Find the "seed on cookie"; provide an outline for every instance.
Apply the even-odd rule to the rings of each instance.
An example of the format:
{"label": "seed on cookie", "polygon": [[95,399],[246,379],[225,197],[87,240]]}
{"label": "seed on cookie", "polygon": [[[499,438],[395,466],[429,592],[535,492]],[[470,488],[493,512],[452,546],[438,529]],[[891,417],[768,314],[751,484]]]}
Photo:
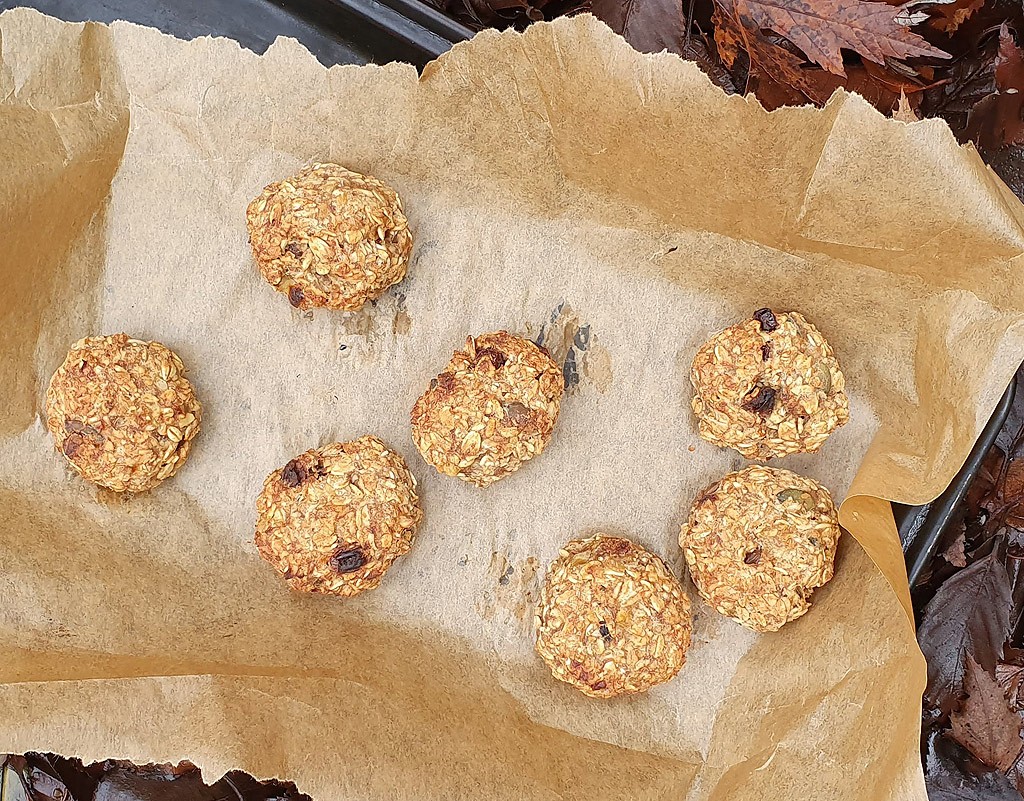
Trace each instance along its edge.
{"label": "seed on cookie", "polygon": [[269,184],[248,206],[246,216],[253,254],[260,272],[269,283],[286,296],[294,307],[305,310],[317,307],[354,312],[405,277],[413,241],[399,197],[392,188],[378,180],[329,163],[316,163],[287,179]]}
{"label": "seed on cookie", "polygon": [[413,439],[423,458],[443,474],[458,477],[482,488],[516,471],[527,461],[539,455],[548,444],[557,418],[564,387],[562,372],[544,350],[530,341],[503,331],[466,339],[465,349],[455,353],[446,368],[416,402],[412,412]]}
{"label": "seed on cookie", "polygon": [[752,317],[715,335],[697,351],[689,376],[694,389],[692,408],[697,417],[700,437],[714,444],[735,449],[748,459],[764,460],[793,453],[817,451],[832,432],[850,419],[844,378],[831,346],[814,326],[797,312],[776,313],[765,307],[754,312]]}
{"label": "seed on cookie", "polygon": [[257,503],[256,545],[261,555],[295,590],[351,596],[377,587],[395,560],[409,551],[422,516],[415,480],[402,457],[375,436],[365,436],[351,442],[335,443],[301,454],[267,477]]}
{"label": "seed on cookie", "polygon": [[703,490],[695,500],[686,523],[682,526],[679,539],[691,577],[702,598],[713,608],[749,628],[761,632],[775,631],[808,611],[813,590],[831,580],[840,530],[835,506],[828,491],[816,481],[785,470],[761,466],[754,466],[729,474]]}
{"label": "seed on cookie", "polygon": [[193,439],[199,431],[202,411],[180,358],[163,344],[131,338],[124,333],[110,336],[86,337],[75,343],[51,379],[46,395],[46,422],[56,447],[73,470],[86,480],[117,492],[143,492],[174,474],[187,459]]}
{"label": "seed on cookie", "polygon": [[674,677],[683,666],[692,631],[689,601],[679,582],[660,558],[627,539],[601,534],[567,543],[549,569],[542,589],[536,617],[536,649],[556,679],[572,685],[588,696],[604,698],[645,691]]}

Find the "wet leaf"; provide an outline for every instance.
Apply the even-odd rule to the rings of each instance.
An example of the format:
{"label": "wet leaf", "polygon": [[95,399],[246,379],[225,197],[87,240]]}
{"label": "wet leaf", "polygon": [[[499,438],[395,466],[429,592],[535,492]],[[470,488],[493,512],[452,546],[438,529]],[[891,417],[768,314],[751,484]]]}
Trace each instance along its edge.
{"label": "wet leaf", "polygon": [[943,584],[924,610],[918,633],[919,642],[928,662],[928,681],[925,698],[931,707],[949,711],[954,708],[963,692],[967,656],[973,658],[987,671],[993,671],[1001,656],[1009,630],[1011,593],[1008,576],[999,553],[994,551],[953,576]]}
{"label": "wet leaf", "polygon": [[998,772],[973,769],[965,770],[963,766],[971,764],[970,753],[940,732],[931,732],[928,737],[925,758],[925,778],[929,801],[1020,801],[1020,796],[1009,778]]}
{"label": "wet leaf", "polygon": [[997,150],[1005,146],[1024,144],[1024,61],[1024,52],[1017,44],[1008,26],[1004,23],[999,30],[998,49],[993,64],[996,91],[979,100],[969,112],[966,129],[966,136],[985,150]]}
{"label": "wet leaf", "polygon": [[964,687],[966,697],[950,716],[952,736],[985,764],[1005,772],[1014,764],[1021,750],[1021,719],[1017,712],[1011,709],[996,679],[981,668],[969,655],[966,659]]}
{"label": "wet leaf", "polygon": [[896,20],[901,8],[863,0],[714,0],[728,14],[748,18],[751,22],[750,29],[770,29],[783,35],[804,53],[809,60],[838,75],[845,75],[841,47],[853,50],[863,57],[881,64],[890,59],[924,56],[942,58],[948,55]]}
{"label": "wet leaf", "polygon": [[952,34],[968,19],[985,5],[985,0],[954,0],[953,2],[937,4],[928,8],[934,15],[928,24],[932,27],[947,34]]}

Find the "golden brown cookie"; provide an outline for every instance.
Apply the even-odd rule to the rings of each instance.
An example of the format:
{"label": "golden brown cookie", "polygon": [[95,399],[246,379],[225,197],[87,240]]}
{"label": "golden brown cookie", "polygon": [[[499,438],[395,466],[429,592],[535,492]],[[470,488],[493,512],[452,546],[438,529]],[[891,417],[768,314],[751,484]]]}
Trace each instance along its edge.
{"label": "golden brown cookie", "polygon": [[465,349],[455,353],[449,364],[417,401],[412,412],[413,439],[424,459],[445,475],[456,476],[477,486],[484,487],[516,471],[527,461],[539,455],[549,442],[558,414],[564,387],[562,372],[546,352],[532,342],[504,331],[466,339]]}
{"label": "golden brown cookie", "polygon": [[199,430],[202,411],[179,357],[162,344],[129,338],[125,333],[109,336],[86,337],[75,344],[51,379],[46,395],[46,422],[57,447],[73,470],[86,480],[118,492],[143,492],[175,473],[188,457],[192,441]]}
{"label": "golden brown cookie", "polygon": [[415,481],[403,458],[374,436],[364,436],[356,440],[307,451],[268,476],[256,504],[258,514],[255,541],[262,557],[296,590],[351,596],[377,587],[394,561],[411,549],[422,514]]}
{"label": "golden brown cookie", "polygon": [[783,469],[755,466],[731,473],[702,491],[697,497],[679,536],[691,577],[702,598],[717,611],[756,631],[774,631],[808,611],[813,590],[831,580],[840,530],[835,506],[828,491],[815,481]]}
{"label": "golden brown cookie", "polygon": [[725,329],[702,346],[693,360],[690,377],[694,390],[691,406],[698,419],[700,437],[714,444],[733,448],[749,459],[764,460],[793,453],[817,451],[833,431],[850,419],[844,378],[832,349],[818,330],[797,312],[775,314],[769,309],[760,309],[748,320]]}
{"label": "golden brown cookie", "polygon": [[536,619],[536,649],[557,679],[567,682],[589,696],[603,698],[645,691],[674,677],[683,666],[692,631],[689,601],[679,582],[660,558],[627,539],[600,534],[568,543],[548,571],[541,594]]}
{"label": "golden brown cookie", "polygon": [[354,312],[405,277],[413,242],[400,199],[392,188],[373,177],[360,175],[334,164],[316,163],[284,181],[271,183],[248,205],[246,216],[253,253],[261,274],[299,310],[318,307]]}

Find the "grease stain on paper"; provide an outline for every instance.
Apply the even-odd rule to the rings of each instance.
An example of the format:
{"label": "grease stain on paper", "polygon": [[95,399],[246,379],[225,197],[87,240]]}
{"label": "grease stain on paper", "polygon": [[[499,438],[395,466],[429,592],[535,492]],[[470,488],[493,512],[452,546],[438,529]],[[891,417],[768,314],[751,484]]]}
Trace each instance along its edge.
{"label": "grease stain on paper", "polygon": [[476,608],[482,618],[489,621],[499,617],[503,620],[512,620],[523,633],[530,631],[540,592],[538,575],[540,564],[538,557],[530,556],[517,565],[510,561],[507,554],[494,551],[487,569],[487,588],[478,600]]}
{"label": "grease stain on paper", "polygon": [[534,339],[536,344],[546,349],[554,361],[562,366],[566,392],[571,395],[582,386],[593,386],[601,395],[608,390],[613,380],[613,373],[610,354],[601,344],[589,322],[582,321],[579,316],[566,301],[562,301],[555,308]]}
{"label": "grease stain on paper", "polygon": [[413,325],[413,320],[406,306],[408,284],[407,280],[378,299],[367,303],[357,311],[340,313],[337,318],[340,328],[335,328],[337,341],[336,350],[347,357],[355,354],[372,355],[384,341],[408,335]]}

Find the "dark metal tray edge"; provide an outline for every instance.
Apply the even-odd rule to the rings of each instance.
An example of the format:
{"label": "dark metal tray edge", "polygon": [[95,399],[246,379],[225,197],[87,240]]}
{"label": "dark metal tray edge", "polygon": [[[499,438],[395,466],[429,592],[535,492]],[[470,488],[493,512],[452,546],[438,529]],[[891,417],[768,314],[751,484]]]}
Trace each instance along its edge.
{"label": "dark metal tray edge", "polygon": [[986,455],[994,443],[1009,414],[1016,393],[1016,381],[1011,381],[975,444],[964,464],[943,493],[930,503],[919,506],[906,506],[894,504],[894,512],[907,566],[909,584],[913,588],[922,576],[946,530],[952,522],[956,509],[966,496],[970,486],[980,471]]}

